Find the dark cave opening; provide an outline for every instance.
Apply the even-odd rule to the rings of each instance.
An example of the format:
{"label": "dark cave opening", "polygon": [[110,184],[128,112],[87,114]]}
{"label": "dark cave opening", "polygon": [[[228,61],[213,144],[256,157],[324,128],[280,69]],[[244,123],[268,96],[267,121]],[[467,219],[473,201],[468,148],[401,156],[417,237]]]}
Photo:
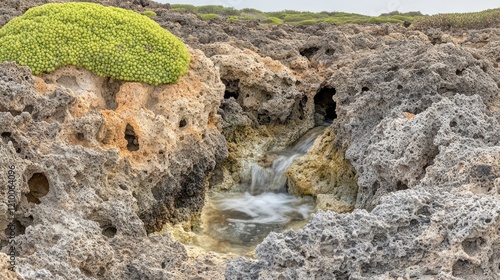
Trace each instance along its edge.
{"label": "dark cave opening", "polygon": [[133,127],[129,124],[128,123],[125,129],[125,137],[124,137],[127,141],[127,149],[130,151],[135,151],[139,150],[139,144],[138,137],[135,132]]}
{"label": "dark cave opening", "polygon": [[309,59],[316,54],[319,50],[319,48],[315,47],[309,47],[311,48],[307,48],[300,50],[300,55],[301,55],[308,58]]}
{"label": "dark cave opening", "polygon": [[332,99],[336,92],[335,88],[328,87],[324,87],[314,96],[315,112],[315,121],[316,125],[321,125],[323,122],[328,121],[326,122],[332,121],[337,118],[336,109],[336,102]]}
{"label": "dark cave opening", "polygon": [[28,202],[31,202],[36,204],[40,204],[42,202],[38,199],[43,197],[48,194],[50,186],[47,177],[42,173],[34,173],[28,181],[28,184],[30,192],[26,194],[26,195]]}
{"label": "dark cave opening", "polygon": [[188,123],[186,119],[184,117],[179,123],[179,128],[183,128],[187,126]]}
{"label": "dark cave opening", "polygon": [[228,99],[232,97],[236,100],[239,96],[240,92],[239,84],[240,80],[226,80],[222,79],[223,84],[224,82],[225,88],[224,99]]}

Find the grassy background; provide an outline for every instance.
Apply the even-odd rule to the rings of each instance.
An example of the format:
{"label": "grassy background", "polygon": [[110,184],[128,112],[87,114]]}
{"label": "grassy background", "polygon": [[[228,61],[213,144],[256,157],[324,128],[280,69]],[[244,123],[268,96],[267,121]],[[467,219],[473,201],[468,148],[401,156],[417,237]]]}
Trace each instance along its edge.
{"label": "grassy background", "polygon": [[199,15],[205,20],[211,20],[221,18],[229,22],[233,22],[259,20],[262,24],[300,24],[309,25],[323,22],[334,24],[345,24],[349,23],[362,24],[403,23],[406,21],[411,22],[415,28],[484,28],[496,26],[500,25],[500,8],[471,13],[440,14],[431,16],[425,15],[417,11],[413,12],[401,13],[397,11],[383,14],[373,17],[353,13],[335,12],[329,12],[325,11],[317,13],[288,10],[277,12],[265,12],[255,9],[247,8],[239,10],[218,5],[197,6],[184,4],[172,4],[172,9],[176,11],[185,12],[191,12]]}

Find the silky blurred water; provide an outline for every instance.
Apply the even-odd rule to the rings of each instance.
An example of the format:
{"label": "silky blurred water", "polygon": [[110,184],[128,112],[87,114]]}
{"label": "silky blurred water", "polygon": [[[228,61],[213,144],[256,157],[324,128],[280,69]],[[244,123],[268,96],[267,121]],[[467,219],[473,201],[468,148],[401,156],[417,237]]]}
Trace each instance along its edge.
{"label": "silky blurred water", "polygon": [[314,142],[317,137],[324,131],[325,126],[312,129],[287,149],[279,151],[274,151],[270,153],[274,159],[271,165],[267,167],[260,166],[256,163],[252,164],[243,179],[242,184],[235,189],[240,191],[214,193],[209,195],[203,212],[204,218],[203,233],[206,238],[201,238],[198,245],[209,249],[213,251],[241,253],[250,251],[258,244],[272,231],[280,232],[288,228],[303,226],[313,211],[315,206],[313,198],[309,197],[296,197],[286,192],[287,178],[285,173],[296,158],[304,155]]}

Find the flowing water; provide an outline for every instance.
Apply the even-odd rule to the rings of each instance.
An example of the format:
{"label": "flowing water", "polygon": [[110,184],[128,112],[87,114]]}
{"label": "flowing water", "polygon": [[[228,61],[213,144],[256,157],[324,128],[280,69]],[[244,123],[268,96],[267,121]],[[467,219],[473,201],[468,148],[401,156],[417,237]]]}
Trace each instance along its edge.
{"label": "flowing water", "polygon": [[291,165],[294,159],[305,154],[312,145],[314,141],[324,130],[326,126],[320,126],[312,129],[286,150],[271,152],[269,156],[275,158],[269,167],[260,166],[256,163],[251,165],[240,186],[235,187],[235,192],[215,193],[209,196],[204,209],[204,218],[205,224],[203,229],[205,237],[198,245],[214,251],[240,253],[248,252],[258,244],[272,231],[278,232],[288,228],[296,228],[304,225],[315,207],[314,200],[310,197],[301,198],[288,194],[286,190],[287,180],[285,172]]}

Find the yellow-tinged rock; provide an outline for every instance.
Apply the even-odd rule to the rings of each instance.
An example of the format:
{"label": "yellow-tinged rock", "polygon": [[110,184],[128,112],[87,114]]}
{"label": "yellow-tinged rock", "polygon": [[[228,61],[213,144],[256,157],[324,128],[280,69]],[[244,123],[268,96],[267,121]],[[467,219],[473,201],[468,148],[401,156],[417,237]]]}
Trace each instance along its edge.
{"label": "yellow-tinged rock", "polygon": [[345,160],[341,152],[337,151],[333,145],[335,136],[332,130],[328,128],[315,142],[306,155],[296,159],[292,165],[286,172],[288,177],[289,191],[297,195],[311,195],[317,198],[317,208],[333,210],[339,212],[348,212],[353,210],[358,188],[356,183],[355,172],[353,168],[347,160]]}

